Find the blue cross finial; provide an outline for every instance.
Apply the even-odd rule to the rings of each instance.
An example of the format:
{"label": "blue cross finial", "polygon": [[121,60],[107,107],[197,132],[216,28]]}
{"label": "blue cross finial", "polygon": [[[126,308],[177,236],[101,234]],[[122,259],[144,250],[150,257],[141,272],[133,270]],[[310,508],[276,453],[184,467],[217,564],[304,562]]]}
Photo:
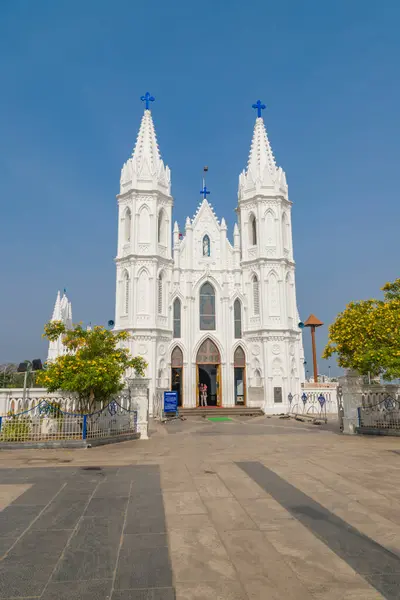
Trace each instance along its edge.
{"label": "blue cross finial", "polygon": [[261,104],[263,103],[259,100],[254,104],[253,103],[252,108],[257,110],[257,116],[259,117],[263,116],[262,115],[261,111],[265,109],[266,108],[265,104]]}
{"label": "blue cross finial", "polygon": [[141,96],[141,101],[145,102],[146,103],[145,106],[146,110],[149,110],[149,103],[155,101],[155,97],[151,96],[149,92],[145,92],[147,93],[143,96]]}
{"label": "blue cross finial", "polygon": [[200,190],[200,194],[202,194],[204,199],[206,199],[208,194],[210,194],[210,191],[208,191],[206,186],[205,183],[202,190]]}

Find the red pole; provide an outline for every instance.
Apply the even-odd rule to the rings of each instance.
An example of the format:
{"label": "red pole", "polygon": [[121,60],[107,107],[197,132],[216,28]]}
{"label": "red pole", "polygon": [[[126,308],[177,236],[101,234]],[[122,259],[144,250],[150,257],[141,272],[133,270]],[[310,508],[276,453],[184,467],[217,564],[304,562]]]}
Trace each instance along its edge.
{"label": "red pole", "polygon": [[316,350],[315,333],[315,329],[316,329],[315,325],[313,325],[309,328],[311,329],[312,345],[313,362],[314,378],[314,383],[318,383],[318,376],[317,361]]}

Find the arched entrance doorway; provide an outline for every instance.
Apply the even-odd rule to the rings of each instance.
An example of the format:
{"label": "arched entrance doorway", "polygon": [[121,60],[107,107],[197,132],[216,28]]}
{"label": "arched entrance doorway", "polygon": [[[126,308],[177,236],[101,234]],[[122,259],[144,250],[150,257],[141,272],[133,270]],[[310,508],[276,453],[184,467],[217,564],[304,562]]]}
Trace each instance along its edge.
{"label": "arched entrance doorway", "polygon": [[246,370],[245,355],[244,351],[241,346],[238,346],[235,351],[234,356],[234,389],[235,405],[246,405]]}
{"label": "arched entrance doorway", "polygon": [[178,391],[178,406],[183,406],[183,356],[182,351],[177,345],[173,350],[171,356],[171,391]]}
{"label": "arched entrance doorway", "polygon": [[221,362],[219,350],[211,339],[207,338],[201,345],[198,351],[196,360],[197,380],[197,399],[196,403],[199,407],[199,388],[200,384],[207,384],[207,406],[221,406],[221,378],[220,374]]}

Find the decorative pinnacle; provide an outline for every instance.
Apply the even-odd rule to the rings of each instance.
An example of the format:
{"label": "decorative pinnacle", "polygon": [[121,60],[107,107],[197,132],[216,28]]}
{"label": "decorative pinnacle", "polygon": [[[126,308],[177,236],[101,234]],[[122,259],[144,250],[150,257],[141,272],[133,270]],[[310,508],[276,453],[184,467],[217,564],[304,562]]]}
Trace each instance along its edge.
{"label": "decorative pinnacle", "polygon": [[144,102],[145,102],[145,106],[146,110],[149,110],[149,103],[155,101],[155,97],[151,96],[149,92],[145,92],[147,93],[143,96],[141,96],[141,101]]}
{"label": "decorative pinnacle", "polygon": [[266,108],[266,105],[260,102],[262,101],[258,100],[257,101],[256,103],[252,105],[252,108],[257,110],[257,115],[259,119],[262,115],[262,112],[260,112]]}

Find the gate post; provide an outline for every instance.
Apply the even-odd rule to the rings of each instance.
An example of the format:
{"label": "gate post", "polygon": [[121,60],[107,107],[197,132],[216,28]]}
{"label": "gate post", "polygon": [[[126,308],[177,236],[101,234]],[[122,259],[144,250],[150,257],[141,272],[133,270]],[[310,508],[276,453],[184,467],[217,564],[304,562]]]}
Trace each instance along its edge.
{"label": "gate post", "polygon": [[127,379],[129,389],[131,393],[131,398],[133,407],[137,412],[137,428],[141,440],[148,439],[149,409],[149,387],[150,379],[148,378],[136,377]]}

